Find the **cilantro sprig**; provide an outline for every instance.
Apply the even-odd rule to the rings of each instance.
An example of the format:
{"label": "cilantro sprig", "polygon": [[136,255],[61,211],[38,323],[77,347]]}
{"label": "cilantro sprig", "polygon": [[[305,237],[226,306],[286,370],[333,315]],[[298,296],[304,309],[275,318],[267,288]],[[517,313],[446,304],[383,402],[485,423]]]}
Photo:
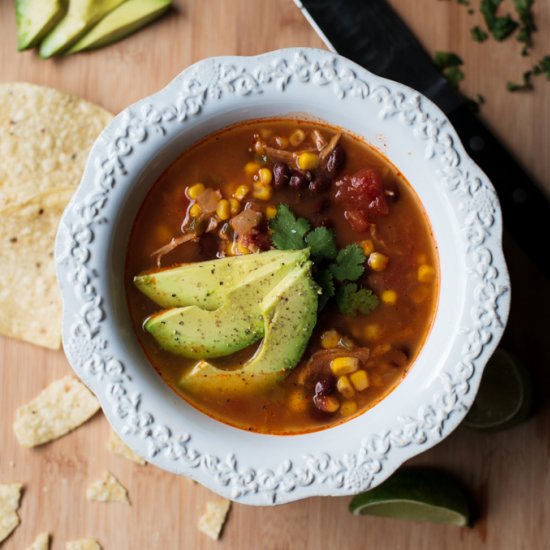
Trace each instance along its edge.
{"label": "cilantro sprig", "polygon": [[312,230],[308,221],[304,218],[296,216],[286,204],[279,204],[275,217],[270,221],[271,241],[276,248],[284,250],[297,250],[309,247],[316,267],[315,272],[316,279],[322,291],[319,301],[319,309],[322,309],[331,298],[336,297],[336,302],[341,312],[348,315],[365,314],[369,313],[377,307],[379,301],[370,289],[360,288],[352,281],[356,281],[364,274],[366,257],[362,248],[356,242],[338,250],[334,230],[324,227],[317,227]]}

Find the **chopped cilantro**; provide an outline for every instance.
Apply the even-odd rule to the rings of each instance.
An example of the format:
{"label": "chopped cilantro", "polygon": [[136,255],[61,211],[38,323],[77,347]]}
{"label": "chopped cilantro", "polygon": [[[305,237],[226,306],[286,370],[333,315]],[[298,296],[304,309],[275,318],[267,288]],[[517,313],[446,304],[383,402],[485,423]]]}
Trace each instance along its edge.
{"label": "chopped cilantro", "polygon": [[508,81],[506,85],[508,91],[511,92],[528,91],[533,89],[532,78],[532,74],[534,73],[530,70],[523,73],[523,82],[520,84]]}
{"label": "chopped cilantro", "polygon": [[462,59],[457,55],[451,52],[436,51],[435,56],[435,63],[453,87],[458,88],[459,83],[464,79],[464,73],[460,67],[463,63]]}
{"label": "chopped cilantro", "polygon": [[504,16],[498,16],[497,12],[502,0],[481,0],[480,10],[485,20],[488,29],[491,33],[495,40],[499,41],[503,40],[513,33],[518,26],[518,23],[508,13]]}
{"label": "chopped cilantro", "polygon": [[322,291],[321,295],[319,297],[318,305],[318,309],[321,310],[325,307],[326,303],[335,295],[335,288],[334,279],[331,272],[327,269],[318,272],[316,279]]}
{"label": "chopped cilantro", "polygon": [[462,65],[463,63],[462,59],[456,54],[451,52],[437,51],[435,54],[435,62],[438,67],[442,70],[452,67],[457,67]]}
{"label": "chopped cilantro", "polygon": [[367,314],[375,310],[379,303],[377,296],[369,289],[363,288],[359,289],[356,283],[347,283],[339,288],[336,298],[337,304],[341,312],[348,315]]}
{"label": "chopped cilantro", "polygon": [[284,204],[280,204],[277,208],[276,216],[270,221],[270,228],[272,231],[271,239],[274,246],[279,249],[284,250],[298,250],[306,247],[304,238],[306,234],[310,229],[309,222],[304,218],[296,218],[288,206]]}
{"label": "chopped cilantro", "polygon": [[550,55],[546,55],[545,57],[540,60],[538,64],[533,67],[533,74],[536,75],[544,74],[547,80],[550,80]]}
{"label": "chopped cilantro", "polygon": [[335,262],[330,266],[330,270],[335,279],[339,281],[353,281],[359,278],[363,273],[365,269],[364,265],[366,258],[362,248],[358,244],[354,243],[339,251]]}
{"label": "chopped cilantro", "polygon": [[471,34],[471,38],[475,41],[480,43],[486,41],[488,37],[488,34],[478,25],[477,25],[472,28],[470,32]]}
{"label": "chopped cilantro", "polygon": [[315,261],[332,260],[336,258],[338,251],[335,240],[335,236],[333,231],[324,227],[318,227],[306,235],[305,240],[306,244],[311,249],[311,254]]}
{"label": "chopped cilantro", "polygon": [[532,9],[533,8],[534,0],[514,0],[514,5],[520,22],[520,26],[517,38],[518,41],[524,44],[522,51],[522,55],[528,55],[529,51],[533,45],[533,40],[532,35],[537,29],[534,21],[534,17]]}

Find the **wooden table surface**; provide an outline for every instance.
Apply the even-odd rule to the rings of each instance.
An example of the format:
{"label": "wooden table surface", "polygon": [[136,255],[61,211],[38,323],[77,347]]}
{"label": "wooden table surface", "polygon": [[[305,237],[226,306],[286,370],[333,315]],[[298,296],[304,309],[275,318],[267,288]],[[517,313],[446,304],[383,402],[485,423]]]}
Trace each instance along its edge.
{"label": "wooden table surface", "polygon": [[[5,550],[25,549],[40,531],[53,533],[53,548],[64,548],[64,541],[85,536],[98,539],[106,550],[176,550],[200,548],[265,549],[446,549],[537,550],[550,547],[550,429],[550,413],[547,401],[550,366],[548,339],[550,300],[547,282],[511,242],[506,245],[514,286],[513,309],[505,340],[507,346],[524,358],[535,377],[538,390],[538,413],[528,422],[504,433],[484,435],[459,428],[450,438],[412,462],[442,466],[456,473],[471,489],[480,517],[472,530],[353,516],[347,512],[348,498],[318,498],[274,508],[255,508],[234,504],[222,540],[215,544],[197,531],[196,524],[206,501],[214,497],[205,488],[148,466],[137,466],[104,450],[109,426],[101,413],[71,435],[32,451],[18,447],[11,428],[16,407],[34,397],[45,385],[71,371],[62,351],[54,352],[0,338],[0,483],[19,482],[26,484],[20,512],[22,524],[4,545]],[[290,0],[180,0],[174,13],[130,39],[101,51],[59,60],[40,61],[34,53],[16,53],[14,2],[0,1],[0,81],[26,81],[53,86],[89,99],[114,112],[163,86],[187,65],[204,57],[223,54],[249,55],[289,46],[323,46]],[[468,30],[481,19],[456,2],[432,0],[390,0],[429,51],[452,50],[464,57],[466,77],[462,87],[469,94],[483,93],[487,101],[481,115],[550,194],[550,84],[540,77],[532,94],[511,94],[505,91],[505,80],[518,79],[530,62],[550,52],[550,1],[535,2],[539,31],[533,58],[521,59],[517,42],[474,44]],[[85,487],[108,467],[128,488],[133,506],[86,502]],[[533,235],[548,254],[547,236]]]}

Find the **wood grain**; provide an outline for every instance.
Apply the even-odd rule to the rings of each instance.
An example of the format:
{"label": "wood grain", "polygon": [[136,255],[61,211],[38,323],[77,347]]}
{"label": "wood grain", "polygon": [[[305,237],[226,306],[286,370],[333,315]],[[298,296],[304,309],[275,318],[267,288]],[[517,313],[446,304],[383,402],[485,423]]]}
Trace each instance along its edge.
{"label": "wood grain", "polygon": [[[96,537],[106,550],[171,550],[212,548],[291,549],[436,549],[543,550],[550,540],[550,501],[545,497],[550,491],[550,414],[548,403],[550,353],[547,346],[550,304],[548,284],[511,241],[506,246],[514,283],[513,311],[505,339],[507,346],[526,360],[537,381],[539,410],[536,418],[507,432],[483,436],[460,428],[441,444],[413,461],[441,466],[455,472],[471,488],[480,515],[473,530],[379,519],[351,517],[347,511],[348,498],[318,498],[274,508],[233,507],[222,540],[215,544],[199,533],[195,526],[206,501],[215,497],[202,487],[153,468],[137,466],[105,451],[109,425],[101,415],[65,438],[33,451],[17,446],[11,427],[16,407],[34,397],[45,385],[71,371],[62,352],[51,352],[10,340],[0,338],[0,482],[24,482],[26,487],[20,512],[22,524],[2,548],[13,550],[25,549],[41,530],[53,533],[53,549],[62,549],[66,540],[82,537]],[[101,51],[58,60],[40,61],[34,53],[16,53],[13,2],[0,1],[0,81],[27,81],[56,87],[98,103],[115,112],[141,97],[156,91],[189,64],[204,57],[222,54],[255,54],[284,46],[323,46],[290,0],[180,0],[176,10],[159,22],[122,43]],[[538,0],[536,9],[539,31],[535,51],[529,60],[520,57],[517,42],[475,44],[469,37],[469,29],[480,19],[455,2],[432,0],[394,0],[390,1],[431,53],[436,49],[456,51],[463,57],[467,76],[463,87],[468,94],[482,93],[487,99],[482,115],[550,194],[550,84],[538,78],[534,94],[512,94],[505,92],[504,81],[518,78],[531,61],[550,51],[550,3]],[[84,498],[85,486],[107,467],[128,487],[132,505],[89,503]],[[548,251],[547,236],[532,236],[543,240],[540,245]]]}

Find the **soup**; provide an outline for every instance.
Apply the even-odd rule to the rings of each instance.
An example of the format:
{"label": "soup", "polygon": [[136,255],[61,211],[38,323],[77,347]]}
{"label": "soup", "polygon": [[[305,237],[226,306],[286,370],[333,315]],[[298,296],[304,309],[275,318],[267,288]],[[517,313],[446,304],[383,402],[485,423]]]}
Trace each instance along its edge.
{"label": "soup", "polygon": [[155,370],[178,395],[209,416],[242,429],[271,434],[294,434],[318,430],[343,422],[373,407],[403,379],[426,339],[434,315],[438,286],[438,261],[434,242],[423,208],[409,184],[390,162],[361,139],[328,125],[293,119],[247,121],[209,136],[183,153],[154,184],[136,217],[128,247],[125,282],[131,320],[141,345]]}

